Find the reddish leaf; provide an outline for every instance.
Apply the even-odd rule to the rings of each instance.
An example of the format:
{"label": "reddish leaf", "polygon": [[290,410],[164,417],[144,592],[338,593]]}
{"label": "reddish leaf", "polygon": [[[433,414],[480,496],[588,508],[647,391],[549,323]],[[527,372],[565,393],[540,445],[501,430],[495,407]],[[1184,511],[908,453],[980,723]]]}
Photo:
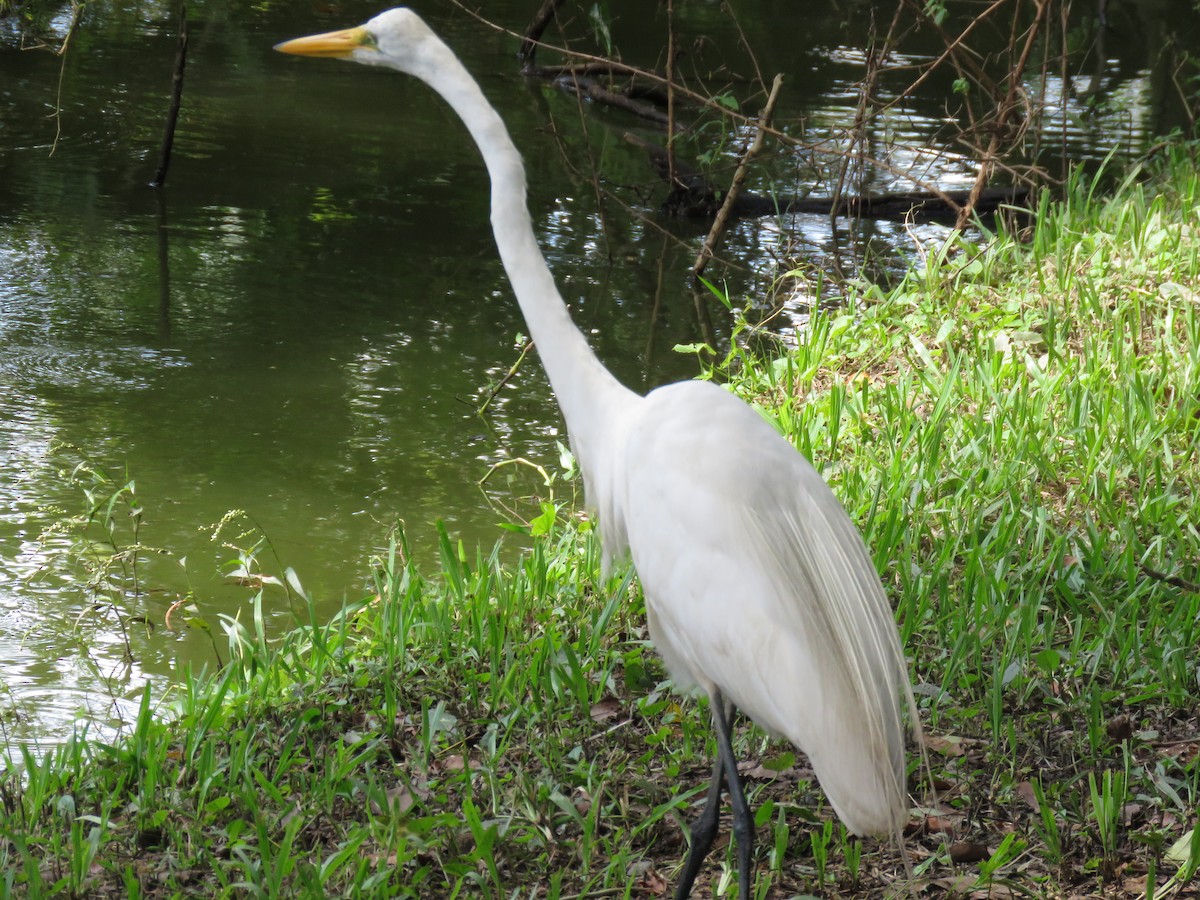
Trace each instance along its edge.
{"label": "reddish leaf", "polygon": [[971,841],[960,841],[951,845],[948,852],[952,861],[956,863],[966,863],[983,861],[989,858],[991,854],[985,844]]}
{"label": "reddish leaf", "polygon": [[962,816],[928,815],[925,820],[925,832],[933,834],[953,834],[956,829],[962,822]]}
{"label": "reddish leaf", "polygon": [[1029,781],[1023,781],[1017,785],[1016,793],[1030,808],[1036,812],[1040,811],[1040,806],[1037,801],[1036,794],[1032,785]]}

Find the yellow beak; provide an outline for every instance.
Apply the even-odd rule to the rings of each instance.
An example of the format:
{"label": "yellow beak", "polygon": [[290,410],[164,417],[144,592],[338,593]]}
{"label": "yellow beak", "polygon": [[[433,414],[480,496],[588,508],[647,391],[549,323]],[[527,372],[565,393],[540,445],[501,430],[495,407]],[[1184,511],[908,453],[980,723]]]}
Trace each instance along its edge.
{"label": "yellow beak", "polygon": [[374,40],[365,27],[359,27],[293,39],[275,45],[275,50],[285,53],[314,57],[345,58],[351,56],[355,49],[374,46]]}

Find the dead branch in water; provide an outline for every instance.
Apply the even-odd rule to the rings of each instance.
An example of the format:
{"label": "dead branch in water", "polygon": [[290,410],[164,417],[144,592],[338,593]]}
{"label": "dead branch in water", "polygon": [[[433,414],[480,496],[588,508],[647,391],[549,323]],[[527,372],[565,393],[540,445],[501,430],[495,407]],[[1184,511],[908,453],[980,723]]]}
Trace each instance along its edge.
{"label": "dead branch in water", "polygon": [[157,188],[164,186],[170,161],[172,148],[181,105],[188,45],[188,26],[185,6],[181,6],[179,25],[179,40],[172,81],[172,94],[159,155],[159,163],[154,176],[150,183],[150,187]]}

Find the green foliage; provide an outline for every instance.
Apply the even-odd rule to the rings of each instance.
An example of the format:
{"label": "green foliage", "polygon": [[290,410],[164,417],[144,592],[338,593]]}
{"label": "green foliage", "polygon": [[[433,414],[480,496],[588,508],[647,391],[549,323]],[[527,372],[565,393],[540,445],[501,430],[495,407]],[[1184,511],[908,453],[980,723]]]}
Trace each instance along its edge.
{"label": "green foliage", "polygon": [[944,0],[926,0],[924,7],[924,12],[935,24],[940,25],[944,23],[948,14],[948,10]]}
{"label": "green foliage", "polygon": [[602,47],[606,56],[613,56],[613,46],[611,30],[612,15],[608,3],[592,3],[588,10],[588,20],[591,25],[594,37],[600,47]]}
{"label": "green foliage", "polygon": [[[848,309],[816,317],[798,350],[771,367],[743,366],[733,381],[737,392],[761,397],[788,436],[819,465],[865,529],[889,588],[927,696],[933,731],[979,740],[982,772],[966,773],[953,755],[945,759],[956,793],[977,796],[1031,789],[1038,808],[1009,855],[1034,847],[1048,875],[1065,867],[1113,879],[1139,843],[1152,842],[1157,814],[1177,824],[1192,821],[1197,780],[1196,762],[1154,749],[1170,734],[1180,737],[1179,711],[1195,708],[1200,678],[1194,648],[1200,635],[1200,540],[1194,503],[1200,473],[1200,186],[1193,160],[1176,156],[1145,181],[1130,176],[1110,200],[1098,196],[1095,182],[1076,177],[1061,204],[1043,203],[1030,244],[1000,233],[985,247],[951,240],[890,293],[866,286],[852,293]],[[1010,865],[996,849],[980,874],[990,878]],[[1111,770],[1114,743],[1127,741],[1125,772]]]}

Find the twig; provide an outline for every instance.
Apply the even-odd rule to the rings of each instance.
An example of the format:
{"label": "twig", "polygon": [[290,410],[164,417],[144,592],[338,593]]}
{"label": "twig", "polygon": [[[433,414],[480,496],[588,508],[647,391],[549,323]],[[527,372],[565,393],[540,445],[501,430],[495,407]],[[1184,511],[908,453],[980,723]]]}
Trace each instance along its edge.
{"label": "twig", "polygon": [[167,630],[173,632],[176,630],[171,623],[171,616],[176,610],[187,605],[190,598],[185,596],[171,603],[164,615],[164,625]]}
{"label": "twig", "polygon": [[[901,104],[910,98],[924,81],[932,76],[939,66],[948,59],[957,56],[960,46],[964,44],[967,37],[976,27],[980,25],[994,12],[1009,1],[1007,0],[994,0],[991,4],[973,17],[969,23],[957,37],[952,38],[940,26],[934,23],[935,28],[945,45],[943,52],[936,58],[919,66],[923,70],[921,75],[880,108],[880,111],[886,111]],[[980,69],[972,73],[977,75],[985,89],[994,89],[994,85]]]}
{"label": "twig", "polygon": [[675,129],[676,125],[675,108],[675,75],[674,68],[676,53],[674,27],[674,8],[672,0],[667,1],[667,26],[668,30],[666,58],[667,98],[667,154],[668,184],[671,190],[675,189],[676,184],[675,161]]}
{"label": "twig", "polygon": [[[569,77],[577,71],[595,71],[594,67],[613,75],[626,74],[665,88],[669,85],[665,76],[633,65],[536,40],[534,44],[539,48],[544,48],[584,62],[580,67],[559,67],[555,70],[532,67],[523,68],[523,74],[544,77],[546,72],[555,71]],[[717,110],[727,119],[742,125],[754,125],[787,147],[803,149],[813,153],[830,152],[822,149],[823,142],[808,142],[745,114],[722,106],[711,98],[676,83],[672,86],[677,100],[683,98],[701,108]],[[934,186],[922,179],[909,169],[901,169],[885,159],[879,159],[863,154],[860,158],[861,163],[892,175],[905,177],[923,190],[936,191]],[[460,0],[448,0],[453,6],[485,27],[520,40],[527,40],[526,36],[494,22]]]}
{"label": "twig", "polygon": [[594,741],[602,739],[623,728],[634,722],[634,717],[628,717],[610,726],[606,730],[587,736],[582,740],[582,744],[586,745]]}
{"label": "twig", "polygon": [[553,480],[545,468],[523,457],[515,457],[493,464],[481,479],[477,482],[477,486],[483,487],[494,473],[504,467],[512,465],[524,465],[530,467],[541,475],[544,485],[548,486],[552,485]]}
{"label": "twig", "polygon": [[65,37],[62,44],[55,53],[60,57],[60,70],[56,90],[55,109],[52,115],[55,121],[55,135],[48,155],[53,156],[61,136],[61,119],[62,105],[61,98],[65,74],[66,54],[71,40],[78,24],[83,7],[83,3],[73,0],[72,5],[72,17]]}
{"label": "twig", "polygon": [[[710,97],[699,94],[658,73],[614,60],[547,43],[533,36],[538,32],[532,25],[523,34],[506,28],[488,19],[460,0],[449,0],[454,6],[486,27],[530,44],[529,52],[543,47],[581,62],[553,67],[525,65],[521,69],[525,75],[558,81],[565,78],[573,81],[580,75],[627,76],[665,88],[669,85],[677,105],[682,98],[702,108],[716,109],[720,106]],[[987,92],[996,93],[1000,88],[990,79],[966,42],[967,38],[1012,0],[984,0],[988,5],[958,36],[951,36],[926,16],[918,0],[901,0],[901,4],[914,10],[925,27],[931,25],[946,44],[945,52],[932,63],[916,65],[887,64],[887,71],[893,73],[905,69],[914,69],[921,73],[914,85],[922,83],[939,66],[949,60],[962,78],[968,78]],[[854,155],[858,166],[871,166],[882,173],[908,180],[918,189],[928,192],[952,209],[972,200],[971,191],[964,192],[965,200],[959,201],[954,192],[944,192],[910,167],[901,167],[886,159],[878,159],[861,149]],[[752,124],[788,148],[802,149],[815,156],[823,154],[846,155],[846,151],[831,147],[832,140],[807,141],[739,112],[720,107],[717,111],[729,121],[747,125]],[[1020,167],[1024,175],[995,155],[999,143],[993,133],[994,147],[986,148],[962,139],[976,156],[983,154],[981,169],[993,174],[998,171],[1008,172],[1021,180],[1047,178],[1048,174],[1030,166]],[[893,108],[908,94],[907,90],[885,102],[880,100],[873,113]],[[979,132],[983,127],[968,103],[966,113],[970,120],[968,131]],[[901,9],[897,9],[897,19],[893,21],[888,44],[894,44]],[[1044,17],[1047,0],[1034,0],[1039,3],[1039,17]],[[987,195],[982,184],[974,186],[980,199]],[[554,6],[554,0],[543,0],[543,7]],[[602,102],[608,102],[606,97],[594,97]],[[1004,118],[1011,116],[1011,108]],[[828,213],[828,205],[821,212]]]}
{"label": "twig", "polygon": [[188,31],[186,13],[186,6],[181,5],[180,14],[178,49],[173,74],[171,103],[169,109],[160,150],[159,165],[149,186],[156,188],[163,186],[168,170],[176,127],[180,110],[188,43]]}
{"label": "twig", "polygon": [[[535,42],[538,47],[543,47],[583,61],[590,65],[598,65],[615,74],[625,74],[642,78],[666,89],[667,83],[665,76],[639,67],[604,57],[546,43],[539,40]],[[685,98],[704,108],[719,109],[730,119],[746,125],[757,124],[752,117],[721,106],[709,97],[679,85],[674,85],[677,95]],[[449,0],[454,6],[486,27],[503,34],[522,39],[523,35],[517,33],[488,19],[459,0]],[[767,132],[792,146],[808,146],[782,130],[767,128]]]}
{"label": "twig", "polygon": [[602,888],[572,895],[563,895],[562,900],[594,900],[621,895],[626,893],[629,888],[623,887],[616,887],[612,888]]}
{"label": "twig", "polygon": [[[838,177],[833,190],[829,213],[831,227],[835,222],[838,207],[842,203],[847,179],[858,157],[857,149],[866,145],[866,134],[869,116],[869,109],[873,102],[883,58],[890,50],[890,42],[898,21],[901,8],[899,4],[882,51],[875,46],[875,26],[873,13],[871,17],[865,74],[862,80],[848,147],[838,171]],[[860,162],[855,174],[861,191],[862,183]]]}
{"label": "twig", "polygon": [[693,275],[699,275],[704,269],[723,231],[737,197],[741,190],[749,163],[760,150],[764,141],[765,127],[769,122],[783,82],[783,75],[776,75],[767,102],[759,117],[760,124],[753,142],[739,161],[729,189],[717,214],[714,223],[692,268]]}
{"label": "twig", "polygon": [[[1049,0],[1038,0],[1034,20],[1030,26],[1020,55],[1009,74],[1007,92],[993,124],[991,138],[980,162],[979,170],[966,205],[960,210],[956,228],[965,228],[979,195],[992,172],[992,163],[999,147],[1002,132],[1008,125],[1009,119],[1016,105],[1019,82],[1025,72],[1030,57],[1040,33],[1043,17],[1049,7]],[[1016,24],[1014,19],[1014,31],[1010,44],[1016,44]]]}
{"label": "twig", "polygon": [[486,412],[491,403],[499,392],[516,374],[528,353],[534,345],[532,340],[527,340],[522,348],[518,358],[512,365],[508,371],[492,389],[482,404],[477,410],[477,414],[481,415]]}
{"label": "twig", "polygon": [[1155,580],[1160,581],[1193,593],[1200,593],[1200,584],[1189,581],[1178,576],[1172,575],[1158,571],[1146,565],[1141,565],[1142,571],[1149,577]]}

